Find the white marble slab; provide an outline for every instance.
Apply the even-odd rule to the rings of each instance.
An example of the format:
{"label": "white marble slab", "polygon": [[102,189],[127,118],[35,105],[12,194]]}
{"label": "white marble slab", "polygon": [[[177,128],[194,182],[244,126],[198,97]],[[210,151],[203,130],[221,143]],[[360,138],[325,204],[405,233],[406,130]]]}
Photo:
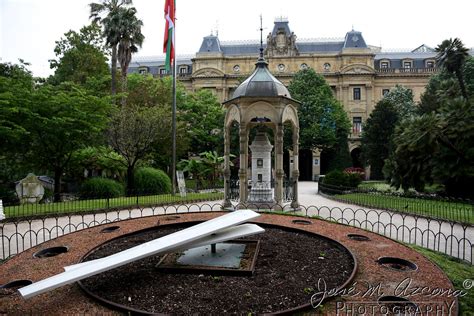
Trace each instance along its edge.
{"label": "white marble slab", "polygon": [[[169,249],[165,252],[172,252],[205,246],[208,245],[235,239],[262,233],[266,230],[255,224],[242,224],[240,225],[220,230],[215,233],[210,235],[183,245],[174,249]],[[93,260],[64,267],[64,271],[69,271],[87,265],[91,265],[95,264],[100,261],[106,258],[102,258]],[[160,254],[156,253],[155,255]]]}
{"label": "white marble slab", "polygon": [[25,298],[33,297],[37,295],[100,273],[155,254],[165,252],[171,249],[177,249],[185,245],[227,228],[243,223],[259,216],[259,214],[251,210],[238,210],[179,231],[143,244],[134,247],[101,259],[95,264],[90,264],[66,271],[48,278],[19,289],[20,294]]}

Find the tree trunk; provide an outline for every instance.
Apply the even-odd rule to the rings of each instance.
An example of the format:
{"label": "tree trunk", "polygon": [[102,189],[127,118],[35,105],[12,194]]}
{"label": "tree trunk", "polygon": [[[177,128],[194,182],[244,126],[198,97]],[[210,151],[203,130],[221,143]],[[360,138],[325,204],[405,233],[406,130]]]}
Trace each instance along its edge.
{"label": "tree trunk", "polygon": [[134,192],[134,166],[128,166],[127,169],[127,194],[128,196],[132,196]]}
{"label": "tree trunk", "polygon": [[[127,90],[127,69],[124,67],[122,70],[122,93],[125,93]],[[125,106],[126,104],[126,99],[125,95],[123,96],[122,97],[121,102],[122,106]]]}
{"label": "tree trunk", "polygon": [[60,202],[61,184],[62,172],[62,168],[58,167],[57,166],[54,170],[54,202]]}
{"label": "tree trunk", "polygon": [[113,45],[112,48],[111,59],[111,79],[112,77],[111,84],[111,92],[112,96],[115,96],[116,94],[116,84],[117,78],[116,80],[117,66],[117,45]]}

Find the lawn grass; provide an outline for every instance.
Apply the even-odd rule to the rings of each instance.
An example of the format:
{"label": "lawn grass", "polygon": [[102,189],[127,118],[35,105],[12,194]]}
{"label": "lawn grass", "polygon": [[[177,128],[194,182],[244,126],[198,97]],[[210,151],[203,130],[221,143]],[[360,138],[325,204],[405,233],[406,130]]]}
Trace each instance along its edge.
{"label": "lawn grass", "polygon": [[410,198],[380,194],[360,193],[351,193],[347,194],[342,194],[333,196],[339,200],[360,205],[381,209],[385,209],[443,219],[467,223],[474,224],[474,207],[472,204],[452,201],[439,201],[426,199]]}
{"label": "lawn grass", "polygon": [[107,199],[73,200],[75,201],[60,202],[39,204],[27,204],[12,206],[8,206],[4,207],[4,211],[7,218],[39,215],[56,214],[62,214],[82,212],[89,212],[101,210],[120,209],[131,207],[156,205],[185,203],[191,201],[198,201],[223,199],[223,192],[209,192],[207,193],[187,193],[185,198],[176,193],[175,197],[170,194],[142,196],[122,197]]}
{"label": "lawn grass", "polygon": [[358,188],[364,190],[370,189],[374,189],[381,192],[386,192],[393,191],[391,192],[397,191],[392,187],[390,187],[390,185],[383,181],[364,181],[359,184]]}
{"label": "lawn grass", "polygon": [[411,245],[409,246],[424,255],[441,268],[446,274],[452,282],[456,290],[462,290],[467,293],[464,297],[459,297],[459,315],[474,315],[474,287],[467,290],[463,287],[463,282],[468,279],[473,280],[474,278],[474,266],[462,261],[459,259],[437,252],[432,251],[418,246]]}

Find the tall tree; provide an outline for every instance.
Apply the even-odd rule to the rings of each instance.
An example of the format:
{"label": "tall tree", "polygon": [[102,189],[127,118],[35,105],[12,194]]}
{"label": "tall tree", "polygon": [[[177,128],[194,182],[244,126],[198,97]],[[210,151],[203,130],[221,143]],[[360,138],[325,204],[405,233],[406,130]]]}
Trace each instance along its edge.
{"label": "tall tree", "polygon": [[117,68],[117,47],[120,41],[120,29],[122,22],[119,18],[119,8],[132,5],[133,0],[103,0],[99,3],[90,3],[90,17],[94,22],[98,23],[100,22],[103,26],[103,34],[106,39],[106,43],[111,49],[111,71],[112,79],[111,88],[113,97],[116,93],[116,86],[117,80],[116,76]]}
{"label": "tall tree", "polygon": [[[120,39],[118,49],[118,58],[121,66],[122,84],[122,92],[126,92],[127,88],[127,75],[128,67],[131,61],[132,53],[136,53],[143,42],[144,36],[141,32],[141,27],[143,26],[143,22],[136,17],[136,8],[118,8],[118,15],[122,23],[120,30]],[[123,97],[122,100],[123,106],[125,103],[127,98]]]}
{"label": "tall tree", "polygon": [[[171,164],[172,155],[171,120],[171,107],[172,97],[171,95],[172,81],[170,77],[160,78],[153,78],[153,76],[145,76],[137,74],[130,74],[127,81],[128,83],[127,104],[130,103],[140,107],[159,107],[163,116],[160,124],[162,129],[167,132],[163,134],[161,140],[155,144],[152,153],[152,165],[157,168],[168,171]],[[186,156],[189,144],[189,125],[186,125],[185,116],[180,113],[177,115],[178,119],[176,129],[177,153],[177,157]],[[184,88],[179,82],[177,82],[176,91],[176,101],[178,109],[181,109],[187,101],[188,97]]]}
{"label": "tall tree", "polygon": [[378,102],[364,125],[361,142],[362,152],[365,162],[371,166],[371,179],[383,179],[383,168],[385,159],[387,159],[394,148],[393,139],[396,126],[403,120],[411,117],[415,113],[416,109],[413,99],[413,93],[408,89],[398,85],[387,94],[383,99]]}
{"label": "tall tree", "polygon": [[341,169],[350,166],[350,157],[347,144],[347,139],[351,126],[348,117],[341,104],[337,101],[332,92],[330,87],[322,76],[318,74],[312,68],[298,71],[290,83],[289,88],[292,98],[302,102],[298,112],[300,127],[300,149],[321,149],[328,163],[328,171],[335,169]]}
{"label": "tall tree", "polygon": [[384,165],[384,161],[388,158],[393,149],[393,135],[397,123],[399,119],[399,114],[395,107],[395,105],[384,98],[378,102],[364,125],[361,142],[361,151],[366,164],[370,165],[371,170],[370,174],[371,178],[378,180],[383,179],[383,175],[382,170]]}
{"label": "tall tree", "polygon": [[463,97],[467,100],[468,96],[462,73],[462,69],[465,62],[469,55],[468,50],[463,44],[461,40],[457,38],[453,39],[447,39],[442,42],[436,49],[437,55],[436,57],[438,65],[445,68],[449,72],[455,74],[460,86]]}
{"label": "tall tree", "polygon": [[318,74],[312,69],[305,69],[298,72],[294,77],[290,83],[289,88],[292,98],[302,102],[298,112],[300,127],[300,139],[301,147],[307,149],[325,149],[333,147],[338,143],[340,136],[347,137],[350,131],[350,122],[342,106],[334,97],[330,87],[322,76]]}
{"label": "tall tree", "polygon": [[[10,154],[16,157],[14,162],[28,167],[36,171],[53,173],[55,181],[54,193],[56,201],[60,198],[62,177],[74,151],[95,143],[99,141],[107,121],[108,112],[110,108],[108,98],[95,97],[70,81],[57,86],[48,84],[38,85],[33,90],[31,82],[10,78],[0,77],[0,100],[1,105],[0,119],[5,114],[12,114],[7,119],[10,123],[5,130],[1,129],[0,133],[5,135],[6,144]],[[15,141],[15,146],[8,146],[9,141]]]}
{"label": "tall tree", "polygon": [[[442,68],[440,72],[431,76],[423,94],[421,96],[419,107],[419,111],[421,114],[434,112],[438,113],[443,104],[447,101],[463,96],[460,86],[455,74],[448,72],[446,69]],[[465,62],[462,71],[463,81],[465,84],[469,100],[474,94],[474,57],[468,57]]]}
{"label": "tall tree", "polygon": [[401,187],[406,190],[411,187],[421,191],[426,184],[439,183],[444,185],[447,193],[454,196],[460,196],[473,198],[472,184],[474,183],[474,150],[472,146],[474,142],[474,126],[472,122],[474,118],[474,102],[466,102],[462,97],[451,100],[446,100],[437,113],[428,113],[417,116],[406,122],[396,130],[394,142],[397,146],[387,163],[384,171],[391,180],[391,184],[397,187]]}
{"label": "tall tree", "polygon": [[[411,187],[421,190],[427,184],[435,183],[444,185],[445,192],[450,195],[474,198],[472,187],[474,180],[474,150],[472,145],[474,141],[474,103],[471,98],[474,85],[474,65],[471,57],[464,60],[462,43],[458,39],[445,41],[438,46],[440,53],[444,52],[444,67],[441,73],[432,77],[421,99],[419,114],[399,125],[395,132],[394,142],[397,146],[385,163],[384,172],[395,187],[401,187],[406,190]],[[460,87],[465,84],[465,88]]]}
{"label": "tall tree", "polygon": [[63,35],[65,37],[56,42],[55,52],[57,59],[50,60],[50,67],[55,70],[54,76],[49,80],[57,84],[66,81],[72,81],[79,84],[85,84],[87,80],[92,77],[102,77],[109,72],[106,56],[108,53],[103,40],[100,27],[94,23],[90,25],[82,27],[79,32],[71,30]]}
{"label": "tall tree", "polygon": [[20,64],[0,63],[0,164],[0,195],[10,193],[11,197],[14,197],[14,193],[10,191],[8,185],[24,176],[32,170],[20,162],[22,157],[28,146],[21,146],[28,132],[23,123],[29,115],[29,110],[22,105],[30,103],[30,97],[34,89],[35,83],[30,71],[27,68],[28,64],[20,60]]}
{"label": "tall tree", "polygon": [[180,113],[179,118],[186,126],[186,132],[190,142],[190,151],[196,155],[203,152],[210,151],[216,151],[222,154],[222,149],[223,137],[222,126],[224,119],[224,110],[214,94],[210,90],[202,89],[189,95],[184,102],[178,103],[178,109]]}
{"label": "tall tree", "polygon": [[162,122],[167,119],[163,113],[164,109],[157,107],[140,107],[129,102],[126,106],[120,108],[118,112],[113,115],[108,131],[108,140],[112,148],[124,158],[123,162],[127,170],[127,190],[128,194],[132,194],[134,190],[134,172],[136,167],[139,162],[144,160],[154,150],[154,145],[167,135],[166,122]]}

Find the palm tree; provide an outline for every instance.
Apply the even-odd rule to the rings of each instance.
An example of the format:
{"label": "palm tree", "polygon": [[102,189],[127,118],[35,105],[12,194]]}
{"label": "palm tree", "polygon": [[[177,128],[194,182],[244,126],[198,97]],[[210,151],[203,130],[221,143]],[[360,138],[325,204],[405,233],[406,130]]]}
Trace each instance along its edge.
{"label": "palm tree", "polygon": [[[144,36],[141,32],[141,27],[143,26],[143,22],[136,17],[136,8],[120,8],[118,16],[122,23],[120,27],[120,39],[118,47],[118,58],[121,67],[122,81],[122,92],[125,92],[127,87],[127,71],[132,57],[132,53],[136,53],[143,42]],[[126,99],[122,97],[122,104],[124,105]]]}
{"label": "palm tree", "polygon": [[111,87],[112,95],[116,95],[116,86],[117,56],[117,46],[120,41],[120,30],[121,21],[117,16],[120,8],[128,6],[132,4],[132,0],[102,0],[101,3],[90,3],[90,19],[92,19],[94,23],[100,23],[104,26],[103,35],[106,39],[107,44],[111,49],[111,62],[112,66],[111,73],[112,78]]}
{"label": "palm tree", "polygon": [[445,68],[449,72],[455,74],[459,83],[463,97],[464,97],[467,101],[468,97],[462,74],[462,68],[466,59],[469,55],[468,50],[463,44],[459,38],[445,40],[435,49],[437,53],[436,59],[438,65]]}

